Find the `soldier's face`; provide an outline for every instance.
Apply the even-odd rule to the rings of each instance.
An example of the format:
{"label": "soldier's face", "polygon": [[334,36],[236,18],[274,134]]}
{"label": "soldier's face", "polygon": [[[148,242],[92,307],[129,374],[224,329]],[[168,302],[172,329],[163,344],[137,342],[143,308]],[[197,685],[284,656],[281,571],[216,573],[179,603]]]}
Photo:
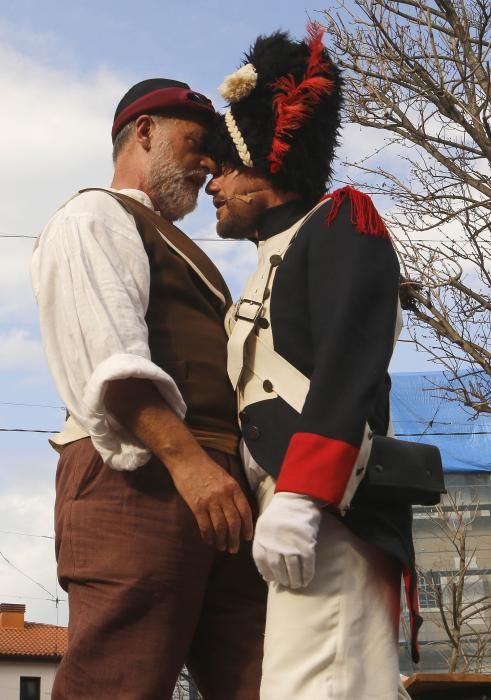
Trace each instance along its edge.
{"label": "soldier's face", "polygon": [[213,203],[216,209],[217,225],[217,232],[220,237],[225,238],[239,239],[256,237],[257,223],[263,212],[271,206],[273,191],[268,180],[252,170],[243,171],[224,169],[213,175],[206,188],[206,193],[213,197]]}

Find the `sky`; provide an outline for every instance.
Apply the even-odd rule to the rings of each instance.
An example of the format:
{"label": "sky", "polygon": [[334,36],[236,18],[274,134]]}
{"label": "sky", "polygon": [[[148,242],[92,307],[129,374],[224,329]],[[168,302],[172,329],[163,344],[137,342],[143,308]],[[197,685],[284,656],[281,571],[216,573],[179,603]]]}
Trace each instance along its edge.
{"label": "sky", "polygon": [[[185,81],[222,105],[216,90],[225,75],[237,69],[243,53],[258,34],[284,28],[301,38],[307,18],[320,18],[317,3],[250,0],[246,3],[162,0],[118,1],[0,0],[0,331],[0,602],[27,603],[27,620],[67,624],[66,596],[56,585],[52,516],[57,455],[47,444],[47,433],[10,432],[14,429],[58,431],[64,414],[47,369],[39,333],[36,307],[30,285],[29,264],[33,240],[53,212],[79,188],[109,185],[112,173],[110,130],[115,105],[133,83],[152,77],[169,77]],[[191,237],[213,239],[200,243],[221,268],[235,297],[255,264],[255,250],[252,244],[214,241],[214,210],[203,194],[196,211],[181,224]],[[368,153],[380,146],[382,135],[348,125],[344,128],[337,173],[342,178],[342,160]],[[421,371],[433,369],[425,357],[405,341],[397,344],[392,371]]]}

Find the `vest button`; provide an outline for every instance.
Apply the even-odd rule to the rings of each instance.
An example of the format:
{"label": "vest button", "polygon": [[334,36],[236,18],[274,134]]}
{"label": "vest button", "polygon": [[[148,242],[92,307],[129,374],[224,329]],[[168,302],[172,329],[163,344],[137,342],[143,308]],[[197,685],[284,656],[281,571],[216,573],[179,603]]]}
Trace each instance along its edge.
{"label": "vest button", "polygon": [[265,329],[269,328],[270,324],[268,320],[264,317],[261,317],[257,320],[257,324],[260,328]]}
{"label": "vest button", "polygon": [[263,384],[263,388],[265,392],[269,393],[273,392],[273,385],[271,381],[269,380],[264,380]]}
{"label": "vest button", "polygon": [[249,422],[250,418],[246,411],[240,411],[239,414],[239,418],[242,424],[246,424]]}
{"label": "vest button", "polygon": [[254,425],[252,425],[247,427],[246,432],[247,436],[252,440],[257,440],[260,436],[260,431],[258,427]]}
{"label": "vest button", "polygon": [[276,254],[275,254],[270,257],[270,264],[274,267],[279,266],[282,262],[282,258],[280,255]]}
{"label": "vest button", "polygon": [[264,292],[263,300],[265,300],[269,298],[271,294],[271,292],[269,288],[266,288]]}

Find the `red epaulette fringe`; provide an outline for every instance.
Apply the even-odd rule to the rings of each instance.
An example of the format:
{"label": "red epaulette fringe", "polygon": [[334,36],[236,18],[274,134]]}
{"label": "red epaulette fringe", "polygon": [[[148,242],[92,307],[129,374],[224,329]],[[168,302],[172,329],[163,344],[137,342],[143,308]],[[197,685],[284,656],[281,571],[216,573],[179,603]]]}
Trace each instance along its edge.
{"label": "red epaulette fringe", "polygon": [[350,186],[346,186],[337,190],[330,194],[326,195],[323,199],[330,199],[332,203],[325,222],[329,225],[337,216],[341,206],[346,197],[348,197],[351,205],[351,222],[360,234],[369,235],[390,239],[390,234],[382,218],[376,209],[370,197]]}

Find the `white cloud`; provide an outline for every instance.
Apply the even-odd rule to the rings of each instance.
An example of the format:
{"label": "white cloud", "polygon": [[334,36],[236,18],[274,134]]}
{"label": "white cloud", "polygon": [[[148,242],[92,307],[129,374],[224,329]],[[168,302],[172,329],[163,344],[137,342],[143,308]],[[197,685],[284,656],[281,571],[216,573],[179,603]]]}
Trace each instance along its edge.
{"label": "white cloud", "polygon": [[42,347],[39,339],[35,337],[27,330],[18,328],[14,328],[0,333],[0,371],[19,369],[23,369],[29,371],[35,371],[45,367],[45,361]]}
{"label": "white cloud", "polygon": [[31,287],[29,265],[33,241],[26,239],[0,238],[0,321],[23,318],[33,319],[37,316],[35,301]]}
{"label": "white cloud", "polygon": [[19,441],[11,434],[5,434],[0,461],[0,550],[10,563],[0,557],[0,602],[27,603],[26,619],[33,621],[66,624],[67,618],[67,606],[64,601],[57,609],[50,593],[65,601],[66,597],[57,584],[54,542],[54,487],[57,456],[46,440],[46,436],[27,434]]}
{"label": "white cloud", "polygon": [[0,228],[10,230],[15,233],[37,233],[55,208],[80,186],[107,182],[111,171],[110,148],[110,126],[114,106],[124,90],[123,82],[115,75],[105,71],[82,77],[42,65],[0,43],[0,62],[2,66],[0,85],[4,107],[0,137],[0,152],[5,166],[0,171],[0,186],[3,194],[0,209]]}
{"label": "white cloud", "polygon": [[[66,624],[67,616],[66,594],[59,588],[56,578],[56,565],[53,538],[53,514],[54,494],[46,489],[33,495],[24,490],[17,492],[3,492],[0,497],[0,511],[1,545],[0,550],[3,555],[0,559],[0,602],[24,602],[27,606],[26,619],[33,621]],[[53,597],[62,599],[57,611]]]}
{"label": "white cloud", "polygon": [[0,16],[0,43],[15,47],[16,52],[35,57],[44,63],[51,63],[58,66],[62,65],[67,69],[68,65],[74,63],[74,56],[70,43],[52,31],[40,30],[39,26],[34,29],[29,26],[29,21],[20,23],[10,21]]}
{"label": "white cloud", "polygon": [[[111,144],[109,131],[114,107],[126,87],[117,75],[104,71],[81,77],[72,72],[51,68],[36,62],[0,42],[0,93],[2,97],[2,129],[0,133],[0,151],[2,162],[0,170],[0,232],[10,234],[37,235],[53,212],[80,187],[109,183],[111,174]],[[29,274],[29,264],[33,241],[25,239],[0,238],[0,320],[13,316],[34,319],[36,315]]]}

